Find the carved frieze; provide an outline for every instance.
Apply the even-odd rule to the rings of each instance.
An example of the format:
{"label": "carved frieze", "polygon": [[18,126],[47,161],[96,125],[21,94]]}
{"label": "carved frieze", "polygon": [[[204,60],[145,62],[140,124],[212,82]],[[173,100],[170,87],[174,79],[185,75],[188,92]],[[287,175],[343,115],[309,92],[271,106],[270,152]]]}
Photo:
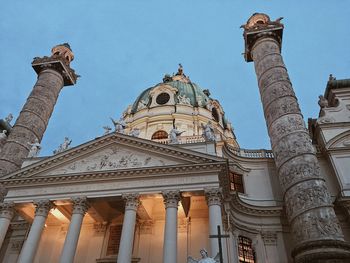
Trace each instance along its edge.
{"label": "carved frieze", "polygon": [[111,170],[118,169],[137,168],[141,167],[162,166],[166,164],[171,165],[176,163],[170,160],[164,158],[152,156],[134,151],[115,145],[109,147],[109,148],[86,157],[80,160],[71,163],[61,168],[59,168],[49,172],[48,175],[77,173],[81,172],[98,171]]}
{"label": "carved frieze", "polygon": [[270,125],[269,130],[269,135],[274,138],[274,141],[278,141],[278,140],[292,132],[299,131],[300,131],[306,132],[306,130],[302,115],[298,114],[289,114],[284,116],[283,116],[278,119]]}
{"label": "carved frieze", "polygon": [[303,212],[312,208],[327,206],[331,206],[331,198],[328,192],[324,180],[313,180],[311,181],[305,181],[288,190],[285,197],[286,202],[286,213],[290,220],[294,220],[294,217]]}
{"label": "carved frieze", "polygon": [[320,208],[316,211],[310,211],[303,214],[295,218],[295,219],[292,223],[292,228],[293,236],[296,242],[300,242],[308,240],[315,240],[322,239],[326,238],[330,236],[334,239],[343,240],[343,235],[337,218],[331,208]]}

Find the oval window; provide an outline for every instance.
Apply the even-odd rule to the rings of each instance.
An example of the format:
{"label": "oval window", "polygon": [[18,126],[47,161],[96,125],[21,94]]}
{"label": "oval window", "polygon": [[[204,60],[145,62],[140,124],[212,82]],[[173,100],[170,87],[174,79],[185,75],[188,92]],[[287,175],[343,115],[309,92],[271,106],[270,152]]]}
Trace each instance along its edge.
{"label": "oval window", "polygon": [[170,99],[170,95],[168,93],[162,92],[164,93],[159,94],[156,99],[157,104],[162,105],[167,103]]}

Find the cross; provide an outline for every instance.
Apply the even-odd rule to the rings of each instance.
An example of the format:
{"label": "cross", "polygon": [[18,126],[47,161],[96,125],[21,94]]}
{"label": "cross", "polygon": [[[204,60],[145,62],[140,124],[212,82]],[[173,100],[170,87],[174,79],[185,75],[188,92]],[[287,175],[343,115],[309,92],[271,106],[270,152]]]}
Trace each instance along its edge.
{"label": "cross", "polygon": [[221,238],[227,238],[230,236],[228,235],[223,235],[221,234],[221,230],[220,225],[217,225],[217,230],[218,234],[216,235],[209,235],[209,238],[216,238],[218,239],[219,251],[220,263],[223,263],[222,248],[221,242]]}

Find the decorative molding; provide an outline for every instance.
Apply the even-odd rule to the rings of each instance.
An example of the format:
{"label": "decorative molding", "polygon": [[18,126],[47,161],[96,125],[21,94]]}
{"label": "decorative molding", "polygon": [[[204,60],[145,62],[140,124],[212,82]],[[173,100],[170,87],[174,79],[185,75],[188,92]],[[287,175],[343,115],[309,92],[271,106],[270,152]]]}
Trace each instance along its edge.
{"label": "decorative molding", "polygon": [[153,220],[141,220],[139,221],[139,225],[140,233],[143,234],[152,234],[152,232],[154,224]]}
{"label": "decorative molding", "polygon": [[249,215],[258,216],[275,216],[279,217],[279,216],[283,215],[283,207],[281,206],[256,206],[248,204],[241,200],[238,193],[234,192],[232,192],[229,197],[225,199],[225,202],[229,209],[233,210],[237,212]]}
{"label": "decorative molding", "polygon": [[164,177],[165,174],[184,174],[214,172],[220,171],[227,165],[226,162],[201,164],[180,165],[161,167],[152,167],[132,169],[104,171],[99,171],[65,175],[46,176],[30,178],[5,179],[0,182],[8,188],[18,187],[22,187],[26,185],[40,185],[44,184],[46,185],[61,183],[59,184],[65,183],[69,184],[74,182],[103,181],[118,179],[141,177],[150,176]]}
{"label": "decorative molding", "polygon": [[263,241],[266,246],[276,246],[277,244],[277,234],[276,232],[266,231],[267,232],[262,232],[261,234]]}
{"label": "decorative molding", "polygon": [[23,239],[14,239],[10,241],[10,253],[17,253],[21,251],[24,241]]}
{"label": "decorative molding", "polygon": [[105,233],[107,229],[107,224],[108,226],[107,222],[96,222],[98,223],[94,223],[93,226],[94,232],[96,235],[100,235]]}

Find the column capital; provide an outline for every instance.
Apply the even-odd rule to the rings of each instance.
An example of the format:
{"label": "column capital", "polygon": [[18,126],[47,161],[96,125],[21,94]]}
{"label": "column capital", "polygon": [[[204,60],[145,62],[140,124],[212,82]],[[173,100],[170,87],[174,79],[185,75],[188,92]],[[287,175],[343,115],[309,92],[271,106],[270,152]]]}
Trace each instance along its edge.
{"label": "column capital", "polygon": [[38,200],[35,200],[33,203],[35,207],[35,216],[40,216],[47,217],[49,212],[54,206],[54,205],[50,200],[46,199],[42,199]]}
{"label": "column capital", "polygon": [[0,202],[3,202],[4,199],[7,194],[8,191],[7,190],[1,183],[0,185]]}
{"label": "column capital", "polygon": [[217,205],[221,206],[222,195],[222,191],[221,188],[207,188],[205,189],[204,190],[205,194],[208,205],[209,206],[213,205]]}
{"label": "column capital", "polygon": [[4,203],[0,203],[0,218],[5,218],[11,220],[14,214],[14,202],[2,202]]}
{"label": "column capital", "polygon": [[59,73],[62,77],[64,81],[64,86],[73,85],[75,84],[78,77],[79,77],[71,67],[70,69],[70,62],[74,59],[74,55],[68,43],[64,43],[56,46],[52,48],[51,53],[52,53],[50,57],[46,56],[42,57],[35,57],[31,65],[38,75],[44,70],[51,69]]}
{"label": "column capital", "polygon": [[261,13],[254,13],[248,20],[245,24],[240,27],[244,29],[243,35],[245,40],[245,60],[248,62],[253,61],[252,54],[251,55],[252,48],[258,39],[267,38],[271,38],[276,40],[281,48],[282,38],[284,25],[281,23],[282,17],[274,21],[271,21],[269,16],[265,14]]}
{"label": "column capital", "polygon": [[90,206],[89,204],[86,196],[82,196],[78,197],[73,197],[71,198],[73,206],[73,210],[72,213],[75,214],[80,214],[85,215],[85,214],[88,210]]}
{"label": "column capital", "polygon": [[180,191],[176,190],[166,190],[168,191],[163,191],[162,194],[164,199],[164,203],[166,208],[178,208],[178,203],[180,200]]}
{"label": "column capital", "polygon": [[126,193],[122,195],[123,200],[124,198],[125,204],[125,210],[132,210],[137,211],[138,206],[141,204],[141,203],[139,199],[139,194],[137,193]]}

